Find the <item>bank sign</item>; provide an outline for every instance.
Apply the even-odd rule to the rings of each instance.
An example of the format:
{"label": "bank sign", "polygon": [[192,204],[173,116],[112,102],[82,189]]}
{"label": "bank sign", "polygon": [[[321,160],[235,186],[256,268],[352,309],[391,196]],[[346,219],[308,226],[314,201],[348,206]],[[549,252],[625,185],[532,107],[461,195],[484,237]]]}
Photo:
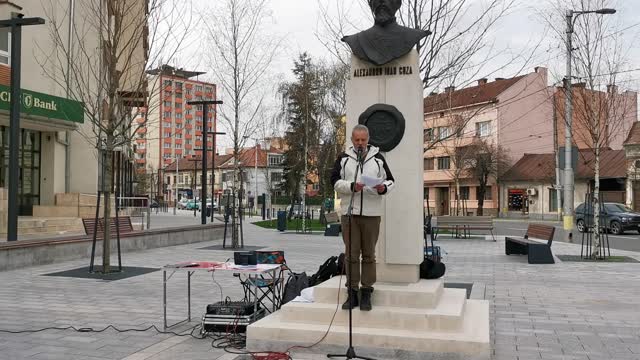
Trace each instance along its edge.
{"label": "bank sign", "polygon": [[[21,105],[21,114],[36,116],[46,118],[80,123],[84,123],[84,107],[82,103],[64,98],[54,96],[42,93],[21,89],[22,102]],[[4,85],[0,85],[0,110],[4,110],[9,111],[10,107],[10,88]]]}

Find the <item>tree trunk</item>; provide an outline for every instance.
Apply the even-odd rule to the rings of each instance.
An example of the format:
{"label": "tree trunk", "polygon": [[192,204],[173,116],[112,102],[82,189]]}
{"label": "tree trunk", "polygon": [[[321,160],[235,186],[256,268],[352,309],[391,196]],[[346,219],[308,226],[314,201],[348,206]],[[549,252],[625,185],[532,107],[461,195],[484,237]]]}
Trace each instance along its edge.
{"label": "tree trunk", "polygon": [[485,175],[480,180],[480,181],[478,189],[478,197],[477,202],[478,200],[477,216],[483,216],[483,209],[485,196],[486,194],[488,179]]}
{"label": "tree trunk", "polygon": [[112,187],[113,161],[112,163],[113,155],[112,147],[113,141],[113,136],[107,136],[106,152],[104,168],[105,169],[102,181],[103,187],[102,189],[104,197],[104,214],[103,221],[104,225],[103,250],[102,269],[103,273],[110,273],[110,251],[111,229],[110,225],[111,215],[110,198]]}
{"label": "tree trunk", "polygon": [[456,204],[455,215],[458,216],[459,216],[460,205],[461,201],[460,196],[460,185],[459,180],[457,177],[455,180],[455,198]]}
{"label": "tree trunk", "polygon": [[[600,255],[601,247],[600,220],[601,222],[600,213],[600,205],[599,196],[600,178],[599,180],[600,172],[600,160],[599,158],[600,154],[600,150],[598,146],[596,146],[595,153],[595,183],[593,195],[594,223],[594,242],[593,246],[592,257],[595,258]],[[605,232],[606,230],[606,223],[605,225]]]}

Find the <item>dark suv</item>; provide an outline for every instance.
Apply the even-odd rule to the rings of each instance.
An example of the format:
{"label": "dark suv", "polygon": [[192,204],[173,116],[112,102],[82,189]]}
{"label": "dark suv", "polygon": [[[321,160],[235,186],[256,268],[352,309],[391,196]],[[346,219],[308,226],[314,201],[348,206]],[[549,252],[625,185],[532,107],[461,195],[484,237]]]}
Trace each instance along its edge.
{"label": "dark suv", "polygon": [[[613,234],[617,235],[629,230],[638,231],[640,234],[640,213],[636,213],[631,209],[620,203],[603,203],[603,210],[601,213],[601,224]],[[593,207],[590,203],[587,207],[584,203],[578,206],[575,211],[576,215],[576,227],[581,232],[585,232],[588,224],[593,224]]]}

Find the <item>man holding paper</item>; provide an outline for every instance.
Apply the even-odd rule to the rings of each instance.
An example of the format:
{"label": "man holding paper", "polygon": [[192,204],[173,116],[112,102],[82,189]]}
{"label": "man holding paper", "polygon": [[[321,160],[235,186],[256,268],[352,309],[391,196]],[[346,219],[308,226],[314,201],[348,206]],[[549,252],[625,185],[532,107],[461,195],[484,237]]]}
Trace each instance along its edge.
{"label": "man holding paper", "polygon": [[[331,179],[334,188],[341,200],[341,219],[343,239],[347,250],[350,246],[350,254],[346,249],[347,258],[347,273],[352,268],[350,279],[348,299],[343,305],[343,309],[355,308],[359,303],[361,311],[371,311],[371,297],[376,279],[376,270],[375,247],[378,239],[380,222],[384,211],[382,197],[392,190],[394,185],[394,179],[385,159],[379,152],[378,148],[368,144],[369,138],[369,132],[367,127],[363,125],[356,125],[352,131],[351,140],[353,144],[343,153],[338,156],[332,172]],[[351,220],[347,215],[351,203]],[[362,287],[358,298],[360,283]],[[362,255],[362,263],[359,262]]]}

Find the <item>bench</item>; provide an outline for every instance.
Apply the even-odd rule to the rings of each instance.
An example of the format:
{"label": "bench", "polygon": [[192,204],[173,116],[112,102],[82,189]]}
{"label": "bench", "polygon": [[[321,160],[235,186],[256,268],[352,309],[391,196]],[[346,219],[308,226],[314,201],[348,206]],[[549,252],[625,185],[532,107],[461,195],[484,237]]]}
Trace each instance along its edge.
{"label": "bench", "polygon": [[[551,247],[555,230],[554,226],[538,224],[529,224],[524,237],[505,237],[505,251],[506,255],[517,254],[528,255],[528,264],[551,264],[555,263],[551,250]],[[531,240],[532,239],[546,241],[546,244]]]}
{"label": "bench", "polygon": [[[97,232],[96,237],[98,238],[102,238],[104,234],[104,219],[99,217],[96,228],[96,220],[93,218],[84,218],[82,219],[85,231],[88,236],[92,238],[94,234],[94,228]],[[114,237],[118,228],[120,234],[129,233],[134,232],[130,216],[125,217],[118,217],[117,226],[116,225],[116,219],[111,217],[110,221],[111,233]]]}
{"label": "bench", "polygon": [[493,219],[489,216],[439,216],[437,219],[437,225],[434,229],[436,238],[440,230],[447,230],[452,232],[457,237],[466,237],[470,236],[472,230],[481,231],[489,231],[491,234],[494,241],[496,241],[493,231]]}

